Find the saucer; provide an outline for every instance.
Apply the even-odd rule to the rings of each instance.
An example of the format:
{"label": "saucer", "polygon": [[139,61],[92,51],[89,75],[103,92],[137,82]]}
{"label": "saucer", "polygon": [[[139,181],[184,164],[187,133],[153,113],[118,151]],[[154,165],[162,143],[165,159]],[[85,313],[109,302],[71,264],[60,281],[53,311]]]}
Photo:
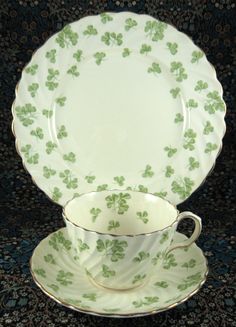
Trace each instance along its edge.
{"label": "saucer", "polygon": [[[69,240],[66,227],[58,231],[51,234],[46,238],[41,241],[34,251],[30,263],[31,272],[35,282],[41,289],[46,294],[57,302],[74,310],[94,315],[112,317],[133,317],[149,315],[170,309],[187,300],[199,290],[206,280],[208,271],[206,258],[200,248],[194,243],[189,248],[183,249],[177,249],[171,252],[165,259],[161,268],[151,276],[147,283],[135,289],[124,291],[119,291],[105,288],[96,285],[91,282],[83,269],[78,266],[78,262],[76,256],[76,249],[72,247],[71,241]],[[178,242],[183,241],[187,237],[176,232],[173,242]]]}

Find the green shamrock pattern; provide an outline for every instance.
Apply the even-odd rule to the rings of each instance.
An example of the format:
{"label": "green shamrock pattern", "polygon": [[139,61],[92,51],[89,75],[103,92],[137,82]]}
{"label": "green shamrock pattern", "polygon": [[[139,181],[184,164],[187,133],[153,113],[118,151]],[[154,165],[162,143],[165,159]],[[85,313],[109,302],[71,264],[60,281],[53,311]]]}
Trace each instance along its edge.
{"label": "green shamrock pattern", "polygon": [[66,25],[62,30],[62,31],[58,33],[58,35],[56,39],[56,43],[62,48],[66,48],[77,45],[78,39],[78,33],[77,33],[72,30],[70,25]]}
{"label": "green shamrock pattern", "polygon": [[124,259],[125,255],[125,250],[128,246],[128,242],[124,241],[118,239],[112,240],[107,239],[103,241],[104,240],[99,239],[98,241],[97,239],[97,248],[96,246],[97,251],[101,253],[107,257],[113,262],[116,262],[122,259]]}
{"label": "green shamrock pattern", "polygon": [[159,41],[163,39],[164,37],[164,33],[167,28],[167,24],[163,22],[152,20],[154,21],[147,21],[145,27],[144,31],[146,32],[146,36],[150,38],[151,38],[152,41]]}
{"label": "green shamrock pattern", "polygon": [[127,18],[125,21],[125,30],[128,31],[134,28],[138,25],[137,21],[131,18]]}
{"label": "green shamrock pattern", "polygon": [[53,50],[47,51],[45,56],[49,61],[51,63],[55,63],[56,61],[56,49],[51,49]]}
{"label": "green shamrock pattern", "polygon": [[111,220],[110,220],[107,228],[109,232],[110,231],[115,230],[120,227],[120,225],[119,221]]}
{"label": "green shamrock pattern", "polygon": [[104,32],[106,33],[101,37],[101,41],[108,46],[113,45],[111,46],[115,45],[119,46],[122,45],[123,41],[123,35],[120,33],[110,32],[112,33],[108,32]]}
{"label": "green shamrock pattern", "polygon": [[15,108],[16,114],[20,121],[23,125],[23,126],[28,127],[28,126],[33,124],[35,119],[36,119],[36,108],[32,105],[29,103],[28,103],[23,106],[18,106]]}
{"label": "green shamrock pattern", "polygon": [[180,62],[171,62],[171,66],[170,71],[174,75],[177,82],[181,82],[185,80],[188,76],[184,67],[183,68],[183,64]]}
{"label": "green shamrock pattern", "polygon": [[92,221],[95,222],[97,218],[102,211],[100,208],[92,208],[91,210],[90,208],[90,213],[92,217]]}
{"label": "green shamrock pattern", "polygon": [[49,246],[51,246],[54,250],[59,251],[63,249],[67,251],[69,251],[71,248],[72,243],[71,241],[66,239],[63,234],[62,231],[58,231],[58,232],[53,234],[50,239],[49,242]]}
{"label": "green shamrock pattern", "polygon": [[145,260],[149,258],[150,257],[150,253],[142,251],[140,252],[139,252],[137,256],[133,258],[133,260],[131,261],[138,263],[140,263]]}
{"label": "green shamrock pattern", "polygon": [[144,224],[147,224],[149,220],[148,217],[148,213],[149,212],[145,211],[140,212],[142,211],[136,213],[138,219],[142,221]]}
{"label": "green shamrock pattern", "polygon": [[122,214],[124,214],[129,209],[129,205],[127,203],[128,200],[131,199],[131,195],[128,193],[124,193],[120,192],[122,193],[116,194],[115,193],[106,197],[105,199],[107,203],[107,208],[109,208],[121,215]]}

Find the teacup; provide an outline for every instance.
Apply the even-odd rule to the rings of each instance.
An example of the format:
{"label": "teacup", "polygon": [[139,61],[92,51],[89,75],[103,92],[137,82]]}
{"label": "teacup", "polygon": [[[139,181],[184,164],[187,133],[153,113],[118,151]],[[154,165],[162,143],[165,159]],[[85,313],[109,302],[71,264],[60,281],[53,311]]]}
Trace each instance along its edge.
{"label": "teacup", "polygon": [[[110,190],[112,191],[93,192],[84,194],[69,201],[63,209],[63,215],[75,253],[74,259],[78,261],[79,266],[84,268],[90,280],[96,284],[110,289],[125,290],[137,287],[145,283],[154,270],[158,273],[158,266],[162,265],[166,270],[177,265],[174,254],[169,252],[177,248],[190,246],[198,237],[201,231],[201,219],[197,216],[190,212],[179,212],[171,203],[155,195],[133,191],[126,191]],[[191,237],[180,243],[171,244],[179,222],[186,218],[191,218],[195,224],[195,228]]]}

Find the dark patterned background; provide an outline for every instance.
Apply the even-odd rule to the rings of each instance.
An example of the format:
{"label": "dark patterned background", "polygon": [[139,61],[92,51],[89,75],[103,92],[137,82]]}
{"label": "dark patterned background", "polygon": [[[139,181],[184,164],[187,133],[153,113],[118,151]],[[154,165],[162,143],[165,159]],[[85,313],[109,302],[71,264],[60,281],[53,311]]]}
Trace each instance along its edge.
{"label": "dark patterned background", "polygon": [[[185,326],[220,327],[236,326],[235,307],[236,291],[235,274],[236,268],[235,235],[235,224],[236,162],[235,158],[236,132],[235,86],[236,54],[236,6],[233,0],[146,1],[142,0],[117,1],[107,0],[67,0],[52,0],[48,1],[38,0],[0,0],[0,118],[0,151],[1,155],[0,170],[0,327],[11,326],[17,327],[30,326],[46,327],[63,326],[123,326],[127,324],[138,327],[145,326],[170,326],[181,327]],[[203,217],[203,231],[198,243],[202,248],[209,261],[210,274],[206,283],[199,293],[185,303],[172,310],[148,317],[129,320],[94,317],[72,311],[57,304],[41,292],[33,282],[29,270],[29,259],[33,250],[40,240],[63,225],[60,207],[52,203],[32,182],[30,177],[24,170],[14,147],[14,139],[11,133],[11,105],[14,98],[14,88],[20,77],[21,70],[29,60],[33,52],[52,34],[59,30],[66,24],[87,15],[108,11],[122,11],[124,10],[146,13],[172,24],[192,38],[205,52],[210,62],[215,66],[218,77],[224,88],[224,97],[228,110],[226,119],[227,127],[223,148],[214,170],[205,183],[190,199],[180,206],[180,210],[189,209]],[[191,226],[186,223],[183,227],[187,232]]]}

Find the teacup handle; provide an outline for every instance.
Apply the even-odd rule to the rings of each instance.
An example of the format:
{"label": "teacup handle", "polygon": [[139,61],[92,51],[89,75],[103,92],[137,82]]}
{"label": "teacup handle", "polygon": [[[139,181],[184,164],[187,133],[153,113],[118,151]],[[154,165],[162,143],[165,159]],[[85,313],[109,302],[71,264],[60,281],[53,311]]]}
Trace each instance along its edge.
{"label": "teacup handle", "polygon": [[182,242],[176,243],[170,246],[166,253],[167,254],[173,250],[179,248],[188,247],[197,240],[201,232],[202,226],[200,217],[196,215],[191,212],[185,211],[187,212],[183,212],[178,215],[177,219],[178,225],[180,221],[184,219],[189,218],[193,220],[195,224],[195,227],[193,233],[190,238],[189,238]]}

